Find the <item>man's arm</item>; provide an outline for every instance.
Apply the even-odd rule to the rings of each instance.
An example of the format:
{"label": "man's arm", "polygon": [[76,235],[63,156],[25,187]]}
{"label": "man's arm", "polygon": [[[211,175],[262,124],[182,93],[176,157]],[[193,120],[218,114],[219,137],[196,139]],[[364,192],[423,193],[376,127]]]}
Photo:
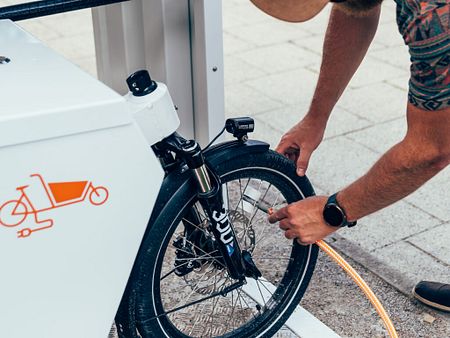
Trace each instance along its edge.
{"label": "man's arm", "polygon": [[305,174],[311,154],[318,146],[322,140],[327,122],[333,108],[363,59],[376,31],[380,14],[380,6],[375,8],[362,17],[357,17],[349,15],[334,5],[331,14],[324,43],[322,62],[318,81],[310,108],[304,119],[295,126],[283,136],[276,150],[297,163],[298,173],[301,177]]}
{"label": "man's arm", "polygon": [[[337,194],[337,200],[346,212],[349,220],[354,220],[379,210],[403,198],[418,188],[444,168],[450,164],[450,108],[434,111],[424,111],[409,104],[407,113],[408,121],[408,131],[406,137],[381,157],[368,173]],[[327,225],[323,219],[323,209],[327,200],[327,196],[317,196],[293,203],[269,216],[269,221],[273,223],[280,221],[279,227],[285,231],[285,236],[290,239],[297,238],[301,244],[311,244],[337,230],[338,228]]]}
{"label": "man's arm", "polygon": [[348,14],[339,8],[339,5],[334,5],[332,9],[324,42],[322,60],[319,78],[308,115],[327,120],[332,110],[364,58],[377,30],[381,9],[381,5],[375,8],[363,16],[353,16]]}
{"label": "man's arm", "polygon": [[336,198],[346,211],[349,220],[358,219],[383,208],[405,197],[417,189],[450,163],[450,108],[437,111],[424,111],[409,104],[407,109],[408,131],[404,139],[392,148],[370,169],[368,173],[340,192]]}

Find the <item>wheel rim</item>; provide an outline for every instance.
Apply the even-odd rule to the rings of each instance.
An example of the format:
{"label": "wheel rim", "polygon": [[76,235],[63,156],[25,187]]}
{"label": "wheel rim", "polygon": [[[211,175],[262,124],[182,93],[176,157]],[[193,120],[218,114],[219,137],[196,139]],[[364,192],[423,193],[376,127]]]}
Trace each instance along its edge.
{"label": "wheel rim", "polygon": [[[198,337],[243,335],[244,327],[250,322],[255,326],[260,327],[282,315],[293,293],[297,292],[303,280],[311,253],[311,247],[302,247],[284,238],[284,234],[276,225],[268,225],[266,209],[270,207],[277,209],[299,198],[300,190],[287,176],[280,178],[275,183],[266,181],[264,177],[274,180],[275,175],[267,168],[247,169],[235,170],[222,177],[224,188],[229,192],[226,196],[226,203],[242,249],[250,251],[256,264],[263,274],[264,280],[257,281],[256,285],[263,301],[260,305],[245,294],[241,287],[225,297],[215,297],[157,319],[167,331],[167,336],[193,336]],[[159,255],[154,272],[161,277],[161,281],[155,283],[154,288],[157,295],[154,299],[155,313],[161,313],[206,297],[226,286],[232,284],[225,269],[220,269],[221,263],[213,250],[205,250],[194,241],[185,238],[185,242],[196,250],[196,259],[205,261],[197,271],[193,271],[182,277],[175,276],[173,263],[177,257],[176,250],[171,244],[184,227],[181,222],[168,235],[164,245],[169,244],[166,250]],[[197,203],[196,207],[203,221],[193,225],[197,229],[205,230],[205,216]],[[277,286],[276,290],[272,293],[269,283]],[[286,180],[291,181],[293,185],[281,187],[282,183],[286,186]],[[248,327],[244,329],[246,337],[251,334]],[[185,257],[186,264],[194,259]],[[187,205],[192,206],[194,201],[192,199]],[[243,173],[247,173],[248,178],[242,177]],[[258,175],[263,177],[253,178]],[[291,193],[296,189],[296,194]]]}

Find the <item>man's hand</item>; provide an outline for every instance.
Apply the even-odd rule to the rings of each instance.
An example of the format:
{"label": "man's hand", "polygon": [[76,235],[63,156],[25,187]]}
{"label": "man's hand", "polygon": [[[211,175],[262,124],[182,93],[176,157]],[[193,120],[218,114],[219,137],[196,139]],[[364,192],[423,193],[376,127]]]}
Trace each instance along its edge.
{"label": "man's hand", "polygon": [[287,157],[296,163],[297,169],[297,174],[300,176],[304,176],[306,172],[312,152],[319,146],[323,138],[326,125],[326,120],[324,121],[306,116],[305,118],[293,127],[286,133],[282,137],[276,149],[276,151]]}
{"label": "man's hand", "polygon": [[269,223],[275,223],[279,221],[279,228],[285,231],[285,238],[292,239],[296,238],[299,244],[304,245],[312,244],[319,240],[336,231],[338,228],[326,224],[323,218],[323,210],[327,200],[327,196],[315,196],[291,204],[275,212],[269,216]]}

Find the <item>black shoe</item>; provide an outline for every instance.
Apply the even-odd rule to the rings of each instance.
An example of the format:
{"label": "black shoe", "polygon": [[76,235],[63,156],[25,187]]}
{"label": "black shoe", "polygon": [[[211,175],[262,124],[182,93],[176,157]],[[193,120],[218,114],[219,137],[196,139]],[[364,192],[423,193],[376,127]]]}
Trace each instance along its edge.
{"label": "black shoe", "polygon": [[423,303],[436,309],[450,312],[450,284],[437,283],[437,282],[422,281],[417,284],[413,290],[414,297]]}

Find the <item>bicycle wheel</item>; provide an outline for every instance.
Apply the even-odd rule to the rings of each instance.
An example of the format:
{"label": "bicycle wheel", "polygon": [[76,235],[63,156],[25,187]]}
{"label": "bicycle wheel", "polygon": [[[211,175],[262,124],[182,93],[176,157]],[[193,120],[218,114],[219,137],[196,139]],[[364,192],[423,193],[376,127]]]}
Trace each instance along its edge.
{"label": "bicycle wheel", "polygon": [[158,217],[141,247],[141,257],[137,261],[134,289],[136,320],[138,337],[271,337],[286,321],[305,292],[314,268],[318,250],[316,246],[299,246],[296,241],[287,240],[278,226],[269,224],[267,220],[267,208],[278,209],[290,203],[314,194],[308,179],[296,176],[294,164],[272,151],[250,154],[216,165],[214,169],[220,177],[225,195],[225,206],[236,232],[241,249],[249,251],[262,276],[258,279],[247,279],[247,284],[225,294],[216,295],[234,283],[229,277],[212,235],[208,229],[209,220],[199,203],[195,191],[182,191],[175,194]]}
{"label": "bicycle wheel", "polygon": [[0,207],[0,225],[7,227],[14,227],[20,225],[24,221],[28,214],[27,206],[22,202],[18,200],[13,200],[5,203]]}
{"label": "bicycle wheel", "polygon": [[92,190],[89,195],[89,199],[92,205],[98,206],[104,204],[107,200],[109,196],[109,194],[108,190],[104,187],[99,186],[101,187],[92,187]]}

